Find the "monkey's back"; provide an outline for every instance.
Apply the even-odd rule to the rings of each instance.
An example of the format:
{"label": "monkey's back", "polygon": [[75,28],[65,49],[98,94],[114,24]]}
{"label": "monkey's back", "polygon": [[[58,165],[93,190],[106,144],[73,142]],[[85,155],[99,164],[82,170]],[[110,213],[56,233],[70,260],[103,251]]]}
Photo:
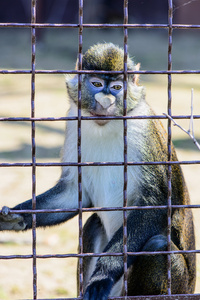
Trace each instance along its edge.
{"label": "monkey's back", "polygon": [[[172,240],[179,250],[195,250],[195,239],[192,209],[176,207],[172,209],[171,220],[171,238]],[[143,157],[144,161],[150,161],[163,162],[168,161],[168,153],[167,134],[161,122],[155,119],[150,119],[148,122],[148,127],[146,137],[146,146],[147,152],[143,152]],[[171,147],[171,161],[177,161],[177,164],[172,164],[171,167],[172,176],[171,181],[171,205],[190,205],[190,200],[188,190],[185,181],[182,170],[177,157],[173,144]],[[168,165],[152,165],[144,167],[144,173],[148,174],[149,181],[151,185],[158,184],[160,192],[160,198],[157,202],[157,205],[166,205],[168,197]],[[183,254],[188,268],[189,278],[190,293],[194,293],[196,274],[196,255],[192,252],[187,254]],[[152,110],[150,109],[151,113],[154,114]]]}

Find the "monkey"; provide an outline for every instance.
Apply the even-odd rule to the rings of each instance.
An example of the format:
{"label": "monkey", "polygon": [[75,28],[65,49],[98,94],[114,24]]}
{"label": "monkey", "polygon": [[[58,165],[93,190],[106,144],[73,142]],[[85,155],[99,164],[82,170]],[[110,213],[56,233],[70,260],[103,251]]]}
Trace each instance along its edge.
{"label": "monkey", "polygon": [[[127,118],[127,162],[149,162],[149,164],[128,164],[127,169],[127,205],[139,208],[127,210],[127,252],[145,252],[168,251],[168,246],[167,230],[168,226],[167,212],[168,194],[168,167],[164,162],[168,161],[168,144],[166,132],[160,120],[155,118]],[[102,43],[90,47],[82,57],[82,69],[93,72],[86,72],[81,75],[81,115],[89,118],[81,119],[81,156],[82,162],[124,162],[124,127],[122,118],[116,118],[124,115],[124,50],[111,43]],[[124,168],[123,164],[101,166],[97,165],[82,165],[82,208],[99,207],[123,207]],[[124,267],[123,256],[106,255],[97,257],[83,257],[83,300],[105,300],[109,297],[124,296]],[[127,255],[128,274],[127,279],[127,296],[167,294],[168,290],[167,263],[167,255],[163,254],[153,255]],[[115,209],[107,211],[97,211],[88,218],[83,228],[83,253],[123,253],[123,211]],[[177,205],[190,205],[189,195],[180,164],[172,164],[172,188],[171,201],[174,206],[171,212],[171,251],[195,250],[195,243],[193,217],[190,209],[182,209]],[[51,189],[36,197],[36,209],[78,209],[78,167],[67,164],[62,167],[60,179]],[[196,268],[196,262],[195,253],[171,253],[171,286],[172,294],[194,293]],[[150,116],[155,115],[152,109],[146,101],[144,87],[139,85],[137,75],[130,72],[127,77],[127,116]],[[0,230],[10,230],[21,231],[30,229],[32,225],[32,215],[27,213],[10,213],[10,208],[4,206],[1,211],[0,218]],[[77,162],[78,153],[77,146],[78,129],[77,120],[72,119],[67,122],[65,138],[62,154],[62,162]],[[77,116],[78,104],[78,90],[79,79],[77,74],[66,75],[67,99],[70,105],[68,113],[69,117]],[[36,227],[43,227],[56,225],[65,222],[79,213],[75,212],[43,213],[36,214]],[[12,210],[32,210],[32,200],[28,200],[15,206]],[[127,71],[137,71],[139,67],[128,54],[127,61]],[[172,144],[172,161],[177,161],[175,150]],[[93,73],[100,70],[105,71],[122,71],[117,73]],[[161,209],[143,209],[149,206],[165,206]],[[151,162],[163,162],[163,164],[151,164]]]}

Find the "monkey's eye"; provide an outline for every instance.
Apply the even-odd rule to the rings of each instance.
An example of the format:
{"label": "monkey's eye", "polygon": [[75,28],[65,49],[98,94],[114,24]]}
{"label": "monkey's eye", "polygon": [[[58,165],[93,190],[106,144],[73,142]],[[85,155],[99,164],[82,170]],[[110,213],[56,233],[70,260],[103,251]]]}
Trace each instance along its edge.
{"label": "monkey's eye", "polygon": [[95,87],[99,87],[98,88],[103,86],[101,82],[91,82]]}
{"label": "monkey's eye", "polygon": [[120,85],[115,85],[111,87],[116,90],[119,90],[123,87]]}
{"label": "monkey's eye", "polygon": [[89,79],[90,82],[92,86],[94,86],[96,88],[102,88],[104,85],[104,81],[102,79],[95,77],[93,77]]}
{"label": "monkey's eye", "polygon": [[121,90],[123,87],[123,83],[120,81],[115,81],[117,82],[113,82],[110,84],[110,88],[117,91]]}

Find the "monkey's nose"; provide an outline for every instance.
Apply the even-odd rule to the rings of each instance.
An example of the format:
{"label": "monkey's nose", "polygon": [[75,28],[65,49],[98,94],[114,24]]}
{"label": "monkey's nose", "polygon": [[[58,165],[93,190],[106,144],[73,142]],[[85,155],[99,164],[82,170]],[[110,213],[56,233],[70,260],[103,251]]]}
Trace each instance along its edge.
{"label": "monkey's nose", "polygon": [[101,92],[96,94],[95,95],[95,100],[105,109],[106,109],[112,105],[115,101],[115,97],[113,95],[109,94],[110,95],[105,95],[105,94]]}

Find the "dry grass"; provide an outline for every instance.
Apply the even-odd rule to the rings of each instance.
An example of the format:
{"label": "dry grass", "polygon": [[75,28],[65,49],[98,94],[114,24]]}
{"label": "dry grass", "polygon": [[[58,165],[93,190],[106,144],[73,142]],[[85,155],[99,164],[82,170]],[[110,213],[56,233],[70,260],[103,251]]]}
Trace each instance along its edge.
{"label": "dry grass", "polygon": [[[37,263],[38,271],[38,298],[76,297],[76,259],[38,259]],[[0,299],[5,300],[26,298],[32,298],[32,260],[0,260]],[[0,112],[1,116],[30,116],[30,75],[0,75],[0,91],[1,101]],[[0,162],[31,162],[31,143],[30,136],[31,128],[29,122],[3,122],[0,129],[1,142],[0,147]],[[38,75],[36,83],[36,117],[54,117],[65,116],[66,107],[65,96],[64,76],[57,75]],[[77,218],[57,227],[37,230],[37,254],[77,253],[78,240],[78,219]],[[0,168],[0,193],[1,205],[12,206],[31,197],[31,168],[9,167],[11,168]],[[38,122],[36,128],[37,162],[52,162],[59,161],[59,153],[63,143],[65,122]],[[40,46],[38,60],[38,68],[63,68],[63,61],[67,59],[65,69],[73,68],[75,57],[72,47],[66,41],[59,47],[62,37],[55,34],[52,42],[48,32],[45,44]],[[199,84],[199,76],[195,75],[175,75],[173,79],[173,114],[190,114],[190,89],[194,88],[195,109],[194,113],[199,114],[200,89]],[[167,111],[167,76],[145,76],[140,79],[147,89],[147,100],[154,108],[157,113],[161,114]],[[32,254],[32,238],[31,231],[24,233],[0,233],[0,255],[25,254]],[[173,127],[173,138],[180,160],[200,160],[200,153],[186,135],[177,128]],[[36,176],[37,195],[54,185],[60,174],[60,169],[56,167],[38,167]],[[191,198],[192,204],[199,204],[199,191],[200,165],[188,165],[183,167]],[[19,61],[10,55],[0,67],[21,68],[28,68],[27,52],[21,54],[20,50],[29,40],[24,30],[23,35],[19,35],[21,44],[16,44],[16,51]],[[200,212],[197,208],[194,212],[197,241],[197,248],[200,249],[200,238],[198,222]],[[94,42],[100,37],[106,41],[109,37],[104,30],[101,35],[90,35],[90,41],[86,40],[84,47]],[[197,273],[198,277],[196,291],[200,293],[200,264],[198,259]],[[194,125],[197,137],[200,138],[200,120],[196,120]],[[158,38],[156,45],[156,36],[152,37],[154,45],[158,48],[164,47],[160,41],[163,37]],[[155,63],[155,57],[154,61],[144,62],[144,68],[152,68]],[[190,121],[180,121],[181,125],[187,128]],[[136,39],[140,45],[143,39],[136,34]],[[44,53],[51,44],[52,46],[46,58]],[[116,33],[111,37],[114,42],[119,38]],[[71,35],[74,47],[76,49],[75,35]],[[7,47],[11,44],[11,40],[6,35]],[[157,69],[164,67],[162,61]],[[150,57],[154,57],[155,53],[150,52]],[[132,46],[134,40],[129,39]],[[52,50],[59,51],[59,55]],[[13,35],[13,39],[18,39]],[[133,46],[137,50],[138,46]]]}

